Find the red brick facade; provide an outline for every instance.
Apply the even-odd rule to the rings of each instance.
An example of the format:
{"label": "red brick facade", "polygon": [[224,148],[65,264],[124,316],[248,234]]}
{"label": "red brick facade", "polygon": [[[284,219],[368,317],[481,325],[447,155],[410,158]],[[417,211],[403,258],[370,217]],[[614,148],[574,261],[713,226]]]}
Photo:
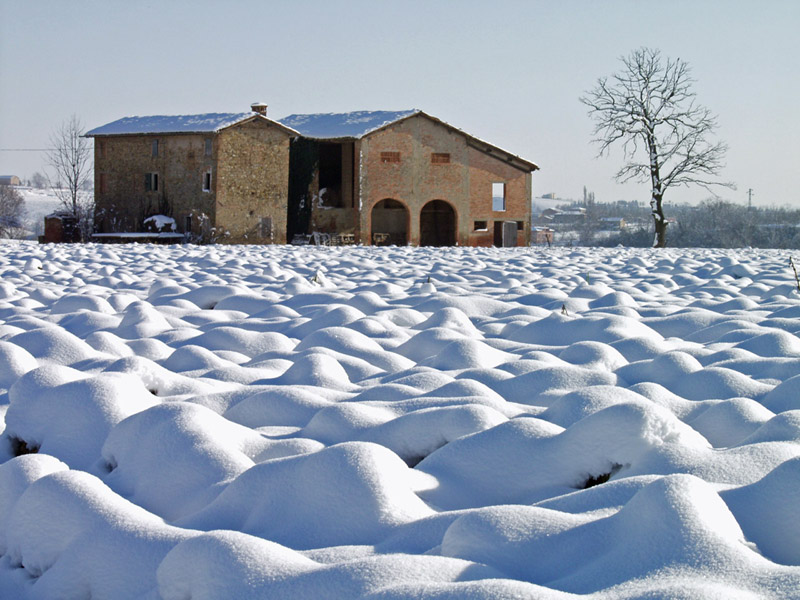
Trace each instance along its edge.
{"label": "red brick facade", "polygon": [[[365,244],[380,243],[381,234],[390,234],[394,243],[404,228],[405,242],[414,245],[447,245],[447,230],[439,240],[425,236],[426,226],[448,229],[448,219],[452,217],[453,241],[459,245],[489,246],[496,244],[495,223],[514,222],[517,226],[516,238],[509,245],[527,245],[531,229],[531,170],[530,165],[423,114],[418,114],[365,136],[355,143],[355,160],[352,177],[356,184],[352,231],[356,233],[356,239]],[[505,192],[505,211],[493,211],[492,183],[503,183]],[[431,209],[423,213],[423,209],[433,201],[446,203],[453,215],[448,217],[446,209],[437,211],[440,217],[436,222],[430,222]],[[405,211],[395,208],[391,217],[373,212],[386,199],[403,206]]]}

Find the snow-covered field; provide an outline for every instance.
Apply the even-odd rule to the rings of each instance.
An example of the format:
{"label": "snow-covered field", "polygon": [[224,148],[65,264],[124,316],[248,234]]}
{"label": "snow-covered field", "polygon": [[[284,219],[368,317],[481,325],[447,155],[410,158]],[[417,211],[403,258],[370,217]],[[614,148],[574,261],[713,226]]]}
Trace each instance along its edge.
{"label": "snow-covered field", "polygon": [[60,209],[61,204],[53,191],[49,189],[38,189],[21,187],[17,188],[22,196],[24,203],[24,207],[25,213],[22,220],[25,228],[29,233],[29,237],[33,238],[44,231],[44,217]]}
{"label": "snow-covered field", "polygon": [[180,599],[279,598],[339,599],[799,598],[800,580],[800,300],[787,254],[783,251],[343,248],[51,245],[0,242],[0,415],[6,420],[0,451],[0,598]]}

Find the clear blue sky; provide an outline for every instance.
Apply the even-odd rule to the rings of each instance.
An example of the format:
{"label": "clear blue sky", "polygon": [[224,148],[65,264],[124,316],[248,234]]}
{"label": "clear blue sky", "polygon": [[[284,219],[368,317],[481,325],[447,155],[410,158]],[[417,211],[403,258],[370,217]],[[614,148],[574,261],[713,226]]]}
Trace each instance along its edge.
{"label": "clear blue sky", "polygon": [[[46,148],[50,132],[74,112],[89,129],[125,116],[245,111],[254,100],[269,103],[269,116],[279,118],[292,113],[418,108],[539,164],[542,170],[534,174],[534,196],[550,192],[579,199],[584,185],[602,201],[648,199],[647,184],[621,186],[612,181],[621,158],[596,159],[596,148],[590,144],[592,124],[578,98],[600,78],[617,70],[620,56],[642,46],[660,48],[665,56],[679,57],[691,64],[699,100],[719,116],[719,137],[730,145],[724,179],[736,182],[738,191],[720,190],[721,197],[745,204],[747,188],[754,189],[753,203],[800,206],[800,195],[794,182],[800,163],[800,0],[661,0],[440,1],[198,0],[0,0],[0,149]],[[1,151],[0,173],[27,176],[45,167],[39,153]],[[710,195],[702,189],[680,189],[668,192],[666,201],[697,201]]]}

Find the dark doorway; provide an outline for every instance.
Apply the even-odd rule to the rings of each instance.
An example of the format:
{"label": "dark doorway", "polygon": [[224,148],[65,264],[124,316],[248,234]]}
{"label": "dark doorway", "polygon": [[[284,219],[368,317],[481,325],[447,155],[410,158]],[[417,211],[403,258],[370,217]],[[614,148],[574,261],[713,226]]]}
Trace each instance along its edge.
{"label": "dark doorway", "polygon": [[337,208],[343,206],[342,195],[342,145],[333,143],[321,143],[319,146],[319,183],[320,205],[326,207]]}
{"label": "dark doorway", "polygon": [[494,246],[499,247],[515,247],[517,244],[517,237],[518,225],[516,221],[494,221]]}
{"label": "dark doorway", "polygon": [[420,214],[420,246],[454,246],[456,241],[456,226],[455,211],[449,203],[441,200],[433,200],[423,207]]}
{"label": "dark doorway", "polygon": [[371,217],[371,241],[373,245],[392,245],[403,246],[408,244],[408,231],[409,213],[407,208],[402,203],[392,199],[383,199],[373,207]]}

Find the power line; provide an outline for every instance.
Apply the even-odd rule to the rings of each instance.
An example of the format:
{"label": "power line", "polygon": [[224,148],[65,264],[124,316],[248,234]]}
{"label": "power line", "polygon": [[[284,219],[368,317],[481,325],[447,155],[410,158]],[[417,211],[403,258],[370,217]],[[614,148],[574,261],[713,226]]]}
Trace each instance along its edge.
{"label": "power line", "polygon": [[26,148],[20,149],[21,148],[13,149],[8,149],[0,148],[0,152],[44,152],[54,150],[49,148],[47,149],[29,149],[31,148],[25,149]]}

